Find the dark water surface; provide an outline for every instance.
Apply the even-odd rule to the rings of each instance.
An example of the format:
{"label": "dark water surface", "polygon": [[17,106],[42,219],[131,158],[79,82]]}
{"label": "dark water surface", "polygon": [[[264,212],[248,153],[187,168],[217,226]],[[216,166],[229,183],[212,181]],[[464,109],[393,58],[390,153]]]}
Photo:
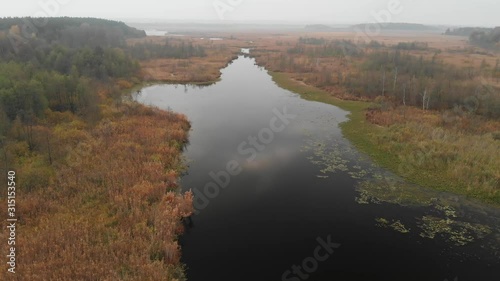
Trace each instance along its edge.
{"label": "dark water surface", "polygon": [[[197,190],[197,210],[180,241],[189,281],[262,280],[437,280],[500,280],[499,246],[500,236],[498,210],[475,204],[456,196],[431,191],[410,185],[371,163],[343,137],[337,124],[346,120],[347,112],[330,105],[302,100],[298,95],[279,88],[264,69],[256,66],[254,60],[241,56],[224,70],[221,81],[208,87],[176,85],[158,85],[145,88],[137,99],[144,103],[186,114],[193,125],[185,155],[189,162],[188,174],[182,178],[182,188]],[[322,245],[330,243],[330,249],[324,249]]]}

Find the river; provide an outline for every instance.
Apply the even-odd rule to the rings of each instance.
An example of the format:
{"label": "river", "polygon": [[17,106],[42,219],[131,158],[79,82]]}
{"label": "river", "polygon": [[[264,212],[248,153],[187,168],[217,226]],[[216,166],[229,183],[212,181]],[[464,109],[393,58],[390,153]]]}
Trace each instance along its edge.
{"label": "river", "polygon": [[347,112],[330,105],[303,100],[298,95],[278,87],[267,72],[248,57],[241,56],[222,71],[221,81],[209,86],[181,85],[156,85],[143,88],[136,98],[139,102],[186,114],[193,125],[184,155],[189,167],[180,181],[184,190],[196,190],[196,211],[180,239],[188,281],[287,280],[437,280],[500,280],[500,215],[499,210],[468,201],[461,197],[411,185],[372,163],[369,158],[358,152],[343,136],[338,124],[347,120]]}

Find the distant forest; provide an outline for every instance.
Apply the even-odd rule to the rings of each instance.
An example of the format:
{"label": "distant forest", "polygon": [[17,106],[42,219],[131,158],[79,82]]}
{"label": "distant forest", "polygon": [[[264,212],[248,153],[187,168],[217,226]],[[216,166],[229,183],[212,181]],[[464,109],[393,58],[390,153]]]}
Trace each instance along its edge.
{"label": "distant forest", "polygon": [[390,30],[411,31],[435,31],[439,29],[437,27],[420,24],[408,23],[364,23],[366,24],[362,24],[354,25],[353,28],[358,28],[362,30],[365,30],[365,28],[370,28],[371,25],[375,25],[379,26],[381,30]]}
{"label": "distant forest", "polygon": [[126,39],[146,37],[145,32],[128,26],[122,22],[91,18],[70,18],[65,17],[48,19],[38,18],[0,18],[0,119],[6,122],[0,128],[0,135],[5,134],[9,124],[19,117],[23,123],[42,118],[47,108],[53,111],[69,111],[83,117],[94,118],[98,117],[97,95],[90,84],[98,82],[103,83],[113,79],[126,79],[139,75],[140,68],[137,60],[161,58],[184,58],[205,56],[205,49],[188,43],[172,43],[166,39],[163,44],[148,42],[129,45]]}
{"label": "distant forest", "polygon": [[[92,89],[92,83],[113,78],[126,78],[135,75],[139,70],[139,65],[119,47],[124,46],[126,38],[146,36],[144,32],[128,27],[124,23],[90,18],[53,18],[42,25],[44,19],[26,18],[0,18],[0,117],[4,123],[0,130],[6,130],[16,118],[23,123],[30,123],[42,118],[47,109],[54,111],[68,111],[87,118],[94,118],[98,117],[97,94]],[[0,131],[2,135],[8,132]]]}
{"label": "distant forest", "polygon": [[[392,31],[396,30],[399,31],[435,31],[439,29],[437,27],[420,24],[406,23],[362,23],[364,24],[359,24],[351,26],[350,29],[356,30],[360,29],[364,31],[367,30],[373,29],[375,26],[381,30]],[[309,25],[305,26],[305,29],[311,31],[334,31],[338,29],[331,26],[326,25],[322,24],[317,24],[313,25]]]}
{"label": "distant forest", "polygon": [[445,35],[465,36],[469,37],[470,43],[484,48],[493,49],[500,49],[499,42],[500,44],[500,27],[490,28],[466,27],[462,27],[464,28],[448,29],[445,33]]}
{"label": "distant forest", "polygon": [[103,47],[124,47],[126,38],[131,38],[146,37],[145,32],[128,26],[125,23],[107,20],[92,18],[71,18],[63,17],[61,18],[51,18],[50,20],[42,18],[6,18],[0,19],[0,49],[3,57],[12,56],[13,46],[15,46],[21,54],[28,52],[30,47],[34,49],[42,49],[48,46],[56,44],[65,46],[69,48],[77,48],[86,47],[93,48],[98,46]]}
{"label": "distant forest", "polygon": [[477,32],[485,32],[485,33],[489,32],[493,30],[492,28],[470,27],[460,27],[462,28],[458,28],[452,29],[448,28],[444,34],[446,35],[465,36],[469,37],[470,36],[474,33]]}

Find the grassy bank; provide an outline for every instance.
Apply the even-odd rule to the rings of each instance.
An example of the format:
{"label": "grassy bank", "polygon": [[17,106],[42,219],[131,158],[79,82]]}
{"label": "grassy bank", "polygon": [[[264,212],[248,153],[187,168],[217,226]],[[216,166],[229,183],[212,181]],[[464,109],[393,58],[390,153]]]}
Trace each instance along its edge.
{"label": "grassy bank", "polygon": [[291,75],[287,73],[270,72],[275,82],[281,87],[301,95],[304,99],[326,103],[334,105],[350,112],[349,120],[341,125],[344,136],[350,140],[359,150],[367,154],[378,164],[405,178],[407,181],[438,190],[451,192],[464,195],[495,206],[500,206],[499,180],[500,152],[498,141],[493,138],[491,134],[477,135],[468,135],[460,132],[439,127],[437,114],[418,112],[418,118],[408,118],[405,113],[405,121],[387,126],[378,126],[368,121],[365,115],[370,103],[355,101],[346,101],[337,98],[325,91],[293,79]]}

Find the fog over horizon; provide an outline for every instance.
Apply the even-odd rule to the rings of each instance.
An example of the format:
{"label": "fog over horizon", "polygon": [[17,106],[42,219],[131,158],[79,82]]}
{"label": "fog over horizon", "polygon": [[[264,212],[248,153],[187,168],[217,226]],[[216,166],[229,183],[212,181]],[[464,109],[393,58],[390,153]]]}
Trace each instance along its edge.
{"label": "fog over horizon", "polygon": [[356,1],[340,0],[191,0],[183,2],[176,0],[109,1],[87,0],[24,0],[26,1],[11,2],[0,9],[0,17],[33,16],[48,16],[93,17],[127,21],[139,21],[143,22],[154,21],[175,21],[229,23],[233,22],[244,23],[254,23],[313,24],[317,23],[330,24],[347,24],[381,22],[399,22],[437,25],[480,26],[491,27],[500,25],[498,14],[500,10],[500,1],[492,0],[478,0],[474,1],[460,0],[445,0],[441,1],[421,0],[362,0]]}

